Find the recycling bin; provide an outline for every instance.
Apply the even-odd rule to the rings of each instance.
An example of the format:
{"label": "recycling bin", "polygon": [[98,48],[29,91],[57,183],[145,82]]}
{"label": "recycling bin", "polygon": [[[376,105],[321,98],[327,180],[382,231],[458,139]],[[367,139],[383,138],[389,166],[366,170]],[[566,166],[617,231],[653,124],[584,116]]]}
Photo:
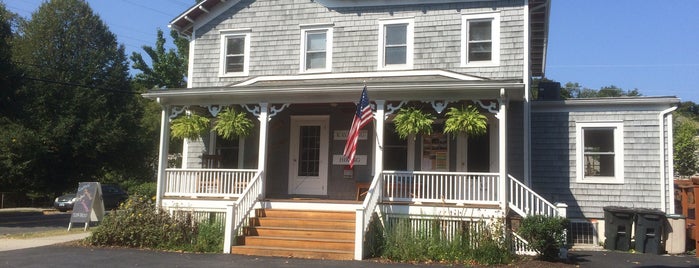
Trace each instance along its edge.
{"label": "recycling bin", "polygon": [[603,208],[605,221],[605,249],[627,251],[630,249],[632,232],[632,225],[634,221],[635,214],[635,210],[630,208],[613,206],[608,206]]}
{"label": "recycling bin", "polygon": [[635,250],[639,252],[657,254],[663,254],[664,249],[661,245],[663,238],[663,232],[666,219],[665,213],[659,210],[649,209],[636,209],[636,225],[634,237],[635,241]]}
{"label": "recycling bin", "polygon": [[687,240],[686,235],[686,227],[685,229],[686,216],[679,214],[667,214],[668,227],[665,231],[667,238],[665,248],[668,254],[680,254],[685,253],[686,249],[686,244]]}

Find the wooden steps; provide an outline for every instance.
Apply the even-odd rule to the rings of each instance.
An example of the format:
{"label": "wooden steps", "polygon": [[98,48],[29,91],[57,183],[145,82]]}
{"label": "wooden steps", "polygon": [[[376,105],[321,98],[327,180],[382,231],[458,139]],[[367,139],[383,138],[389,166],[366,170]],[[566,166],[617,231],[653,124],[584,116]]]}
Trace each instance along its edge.
{"label": "wooden steps", "polygon": [[231,252],[235,254],[322,259],[347,260],[352,260],[354,256],[355,212],[292,210],[268,209],[260,209],[256,211],[257,217],[250,219],[250,226],[243,229],[244,236],[236,238],[237,245],[232,247]]}

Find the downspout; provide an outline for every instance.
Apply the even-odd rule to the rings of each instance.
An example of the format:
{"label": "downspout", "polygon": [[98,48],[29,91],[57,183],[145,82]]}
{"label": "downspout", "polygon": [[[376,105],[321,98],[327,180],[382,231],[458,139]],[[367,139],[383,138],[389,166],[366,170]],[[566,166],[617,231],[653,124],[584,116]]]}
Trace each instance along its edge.
{"label": "downspout", "polygon": [[[671,173],[666,182],[665,177],[665,168],[667,155],[665,152],[665,116],[678,108],[674,106],[660,112],[658,116],[659,128],[659,141],[660,171],[660,185],[661,189],[660,202],[660,208],[663,212],[667,213],[666,204],[666,183],[672,181],[668,180],[672,177]],[[668,141],[672,141],[672,135],[671,130],[668,134]],[[673,171],[672,166],[668,170]],[[672,118],[670,114],[669,116],[670,120]],[[672,163],[672,159],[668,162]],[[668,125],[671,126],[671,123]]]}

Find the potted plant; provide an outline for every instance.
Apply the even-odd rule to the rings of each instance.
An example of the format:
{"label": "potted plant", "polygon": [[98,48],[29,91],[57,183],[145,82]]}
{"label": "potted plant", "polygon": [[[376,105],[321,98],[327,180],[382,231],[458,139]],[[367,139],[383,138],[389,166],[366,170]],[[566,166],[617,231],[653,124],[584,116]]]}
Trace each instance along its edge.
{"label": "potted plant", "polygon": [[171,124],[172,137],[178,139],[182,139],[186,138],[191,140],[195,140],[199,138],[206,132],[209,127],[209,119],[205,117],[193,113],[185,116],[179,117],[173,120]]}
{"label": "potted plant", "polygon": [[415,137],[420,134],[429,135],[432,133],[432,125],[435,119],[435,117],[429,113],[413,107],[407,107],[401,109],[397,114],[393,120],[395,126],[395,130],[401,139],[405,139],[411,135]]}
{"label": "potted plant", "polygon": [[487,133],[487,117],[479,112],[477,108],[471,105],[466,107],[462,106],[461,108],[451,107],[446,114],[447,118],[445,125],[444,132],[453,134],[464,133],[475,136],[483,135]]}
{"label": "potted plant", "polygon": [[218,113],[214,128],[213,129],[218,135],[225,139],[231,139],[235,137],[245,137],[249,135],[250,131],[254,125],[251,120],[247,118],[244,112],[238,112],[234,109],[227,107]]}

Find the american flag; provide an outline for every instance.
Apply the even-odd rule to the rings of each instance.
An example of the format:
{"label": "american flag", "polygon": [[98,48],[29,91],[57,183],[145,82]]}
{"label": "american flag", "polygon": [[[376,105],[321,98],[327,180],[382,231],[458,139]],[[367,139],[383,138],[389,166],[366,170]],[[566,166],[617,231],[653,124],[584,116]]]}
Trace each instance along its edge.
{"label": "american flag", "polygon": [[367,88],[368,87],[364,86],[354,117],[352,124],[347,137],[347,141],[346,145],[344,149],[343,155],[348,158],[350,168],[352,168],[354,163],[355,155],[356,151],[356,147],[360,129],[371,121],[372,117],[372,112],[367,92]]}

